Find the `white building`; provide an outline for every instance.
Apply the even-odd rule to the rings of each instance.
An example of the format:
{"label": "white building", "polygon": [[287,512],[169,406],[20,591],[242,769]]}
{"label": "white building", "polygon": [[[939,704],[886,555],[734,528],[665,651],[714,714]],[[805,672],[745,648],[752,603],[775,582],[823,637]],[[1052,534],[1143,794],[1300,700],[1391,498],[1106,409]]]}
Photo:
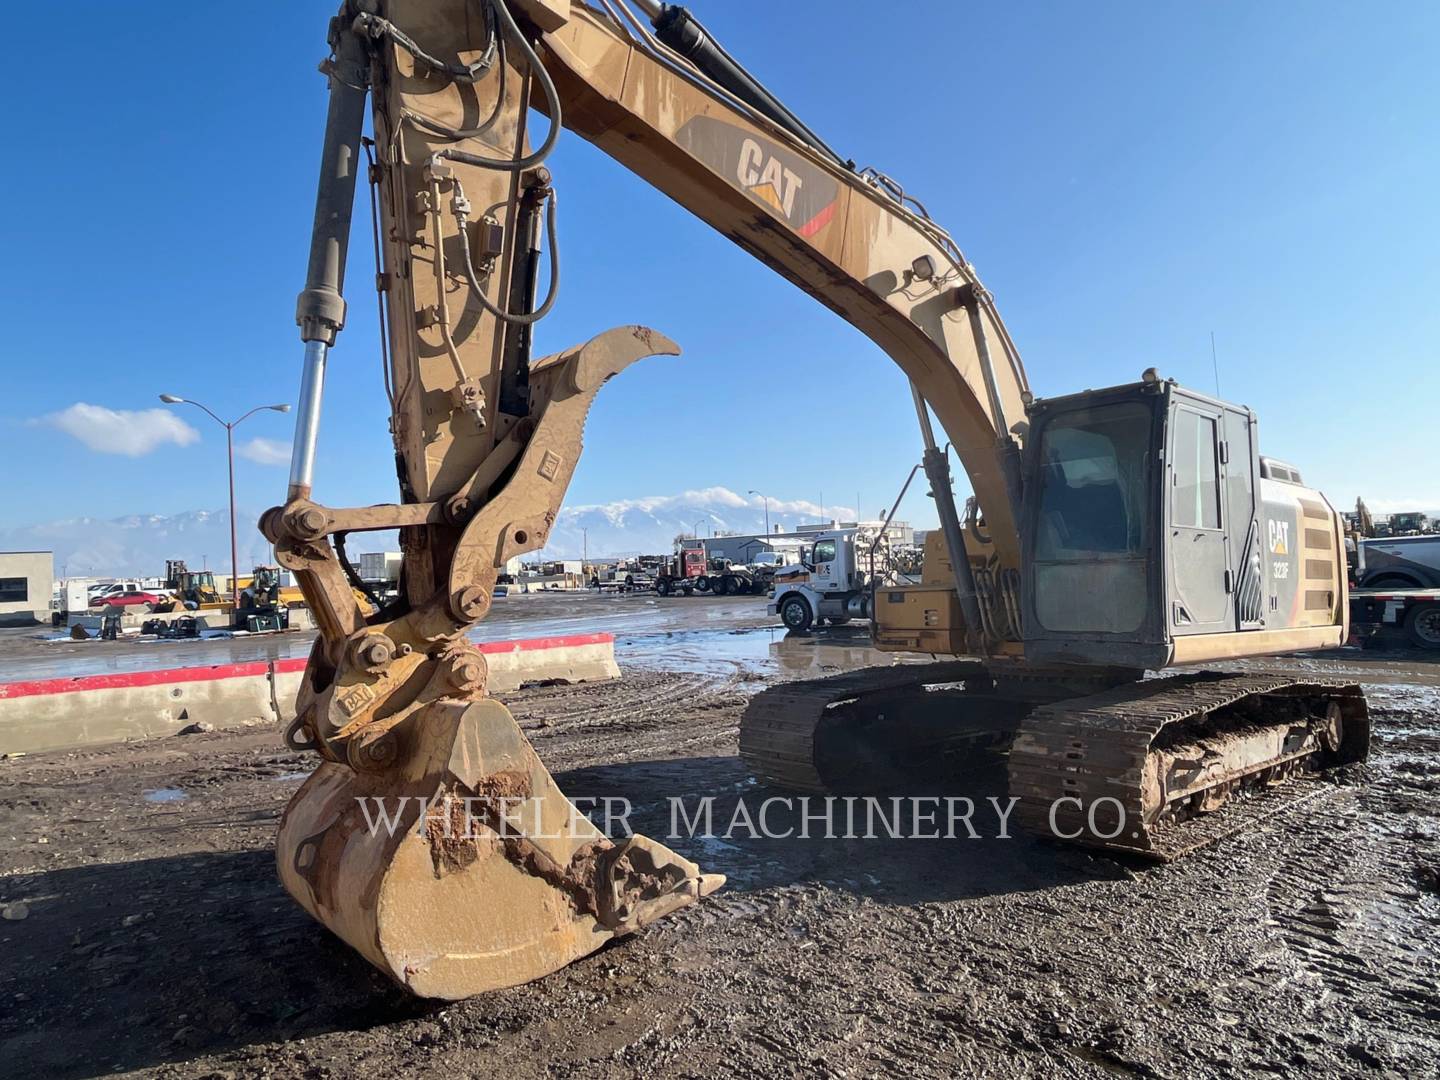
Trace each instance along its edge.
{"label": "white building", "polygon": [[43,621],[49,621],[51,600],[54,586],[53,553],[49,551],[0,552],[0,623],[12,625]]}
{"label": "white building", "polygon": [[367,582],[398,583],[403,559],[400,551],[364,552],[359,555],[358,572],[361,579]]}
{"label": "white building", "polygon": [[[795,533],[805,535],[828,531],[857,529],[864,533],[878,533],[885,524],[883,518],[858,521],[833,520],[826,522],[796,525]],[[914,544],[915,531],[909,523],[898,518],[890,522],[885,533],[887,541],[891,547],[908,547]]]}

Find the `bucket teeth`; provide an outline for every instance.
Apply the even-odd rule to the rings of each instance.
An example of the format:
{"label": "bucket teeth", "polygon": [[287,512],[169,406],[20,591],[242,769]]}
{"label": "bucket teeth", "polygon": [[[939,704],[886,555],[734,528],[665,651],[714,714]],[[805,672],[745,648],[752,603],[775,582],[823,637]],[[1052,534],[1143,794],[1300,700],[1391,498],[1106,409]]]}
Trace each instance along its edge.
{"label": "bucket teeth", "polygon": [[604,886],[600,894],[599,913],[602,924],[618,934],[630,933],[718,889],[726,881],[722,874],[701,874],[698,865],[677,855],[664,846],[644,836],[633,835],[604,855]]}
{"label": "bucket teeth", "polygon": [[304,908],[388,975],[421,996],[452,1000],[533,980],[700,899],[724,883],[654,840],[634,835],[614,844],[567,800],[501,703],[485,698],[475,703],[439,702],[426,706],[394,731],[401,747],[395,765],[382,773],[364,772],[327,761],[300,787],[283,816],[277,846],[278,869],[286,888]]}

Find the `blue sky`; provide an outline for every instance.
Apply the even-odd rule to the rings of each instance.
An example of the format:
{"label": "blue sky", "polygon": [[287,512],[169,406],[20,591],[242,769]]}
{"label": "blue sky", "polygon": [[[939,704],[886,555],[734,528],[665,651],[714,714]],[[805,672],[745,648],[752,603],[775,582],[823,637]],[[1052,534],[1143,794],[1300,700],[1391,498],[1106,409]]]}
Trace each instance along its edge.
{"label": "blue sky", "polygon": [[[775,3],[695,0],[691,8],[806,121],[843,153],[899,177],[955,235],[993,291],[1042,396],[1132,380],[1147,366],[1213,393],[1209,333],[1217,335],[1221,395],[1259,411],[1262,451],[1294,462],[1337,503],[1440,509],[1440,481],[1429,444],[1438,389],[1440,251],[1440,7],[1426,4],[1141,4]],[[151,417],[117,440],[77,402],[114,410],[156,409],[162,390],[197,398],[224,414],[295,397],[301,352],[292,312],[303,274],[325,100],[320,61],[329,3],[260,4],[240,23],[211,4],[151,4],[141,18],[116,18],[111,4],[71,7],[60,41],[52,14],[33,7],[12,13],[12,40],[56,44],[15,49],[8,58],[10,167],[0,172],[5,262],[0,268],[1,456],[12,463],[0,525],[217,507],[224,499],[224,434],[195,409],[179,414],[199,435]],[[645,322],[679,340],[686,355],[644,362],[603,390],[569,501],[592,504],[718,486],[876,510],[889,503],[920,448],[904,379],[869,341],[576,137],[566,136],[550,163],[562,193],[563,295],[538,334],[538,352],[554,351],[618,323]],[[368,235],[358,231],[351,251],[351,321],[332,357],[316,495],[335,506],[390,500],[395,491],[378,365]],[[241,506],[259,509],[284,496],[285,468],[245,459],[238,464]],[[261,413],[240,434],[285,443],[291,418]],[[919,495],[905,509],[920,524],[934,517]]]}

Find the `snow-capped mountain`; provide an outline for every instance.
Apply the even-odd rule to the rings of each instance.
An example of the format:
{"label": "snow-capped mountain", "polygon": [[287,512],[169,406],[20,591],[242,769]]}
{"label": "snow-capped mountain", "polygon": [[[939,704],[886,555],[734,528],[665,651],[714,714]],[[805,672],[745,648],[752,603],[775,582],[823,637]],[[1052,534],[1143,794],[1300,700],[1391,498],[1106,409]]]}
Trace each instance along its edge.
{"label": "snow-capped mountain", "polygon": [[[35,525],[0,527],[0,550],[53,550],[56,576],[159,576],[167,559],[183,559],[193,568],[229,571],[229,518],[227,510],[196,510],[172,515],[134,515],[109,520],[82,517]],[[677,535],[761,532],[765,525],[765,503],[763,497],[738,494],[721,486],[675,494],[563,507],[543,555],[549,558],[569,558],[668,553]],[[788,530],[801,523],[855,516],[853,506],[819,506],[806,500],[769,499],[770,525]],[[274,562],[270,546],[256,528],[259,512],[242,508],[238,513],[238,561],[242,573],[256,565]],[[394,533],[355,535],[348,546],[352,559],[369,550],[396,549]]]}
{"label": "snow-capped mountain", "polygon": [[[766,517],[764,497],[738,494],[721,486],[669,495],[622,500],[600,504],[563,506],[544,553],[549,558],[579,557],[584,552],[593,557],[669,553],[676,536],[764,532]],[[771,530],[836,518],[854,518],[854,507],[820,505],[807,501],[770,498],[769,519]]]}
{"label": "snow-capped mountain", "polygon": [[[228,571],[230,558],[229,510],[197,510],[171,515],[138,514],[112,519],[81,517],[41,524],[0,528],[0,550],[53,550],[55,576],[162,576],[167,558],[184,559],[193,570],[206,565],[212,570]],[[270,545],[257,531],[258,512],[238,511],[237,545],[239,565],[243,574],[256,565],[273,562]]]}

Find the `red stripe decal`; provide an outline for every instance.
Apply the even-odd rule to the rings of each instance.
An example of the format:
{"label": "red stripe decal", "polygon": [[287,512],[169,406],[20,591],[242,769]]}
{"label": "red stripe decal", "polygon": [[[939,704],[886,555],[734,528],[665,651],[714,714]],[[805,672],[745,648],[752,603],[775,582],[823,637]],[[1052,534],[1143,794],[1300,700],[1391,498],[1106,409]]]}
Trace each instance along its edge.
{"label": "red stripe decal", "polygon": [[803,237],[808,238],[814,235],[832,220],[836,211],[836,202],[831,202],[808,222],[797,230],[798,234]]}
{"label": "red stripe decal", "polygon": [[[271,665],[268,660],[207,666],[119,673],[79,677],[0,683],[0,700],[60,693],[132,688],[266,675]],[[511,653],[611,643],[615,639],[608,632],[542,638],[478,643],[481,653]],[[303,671],[308,661],[305,657],[273,661],[277,675]]]}

